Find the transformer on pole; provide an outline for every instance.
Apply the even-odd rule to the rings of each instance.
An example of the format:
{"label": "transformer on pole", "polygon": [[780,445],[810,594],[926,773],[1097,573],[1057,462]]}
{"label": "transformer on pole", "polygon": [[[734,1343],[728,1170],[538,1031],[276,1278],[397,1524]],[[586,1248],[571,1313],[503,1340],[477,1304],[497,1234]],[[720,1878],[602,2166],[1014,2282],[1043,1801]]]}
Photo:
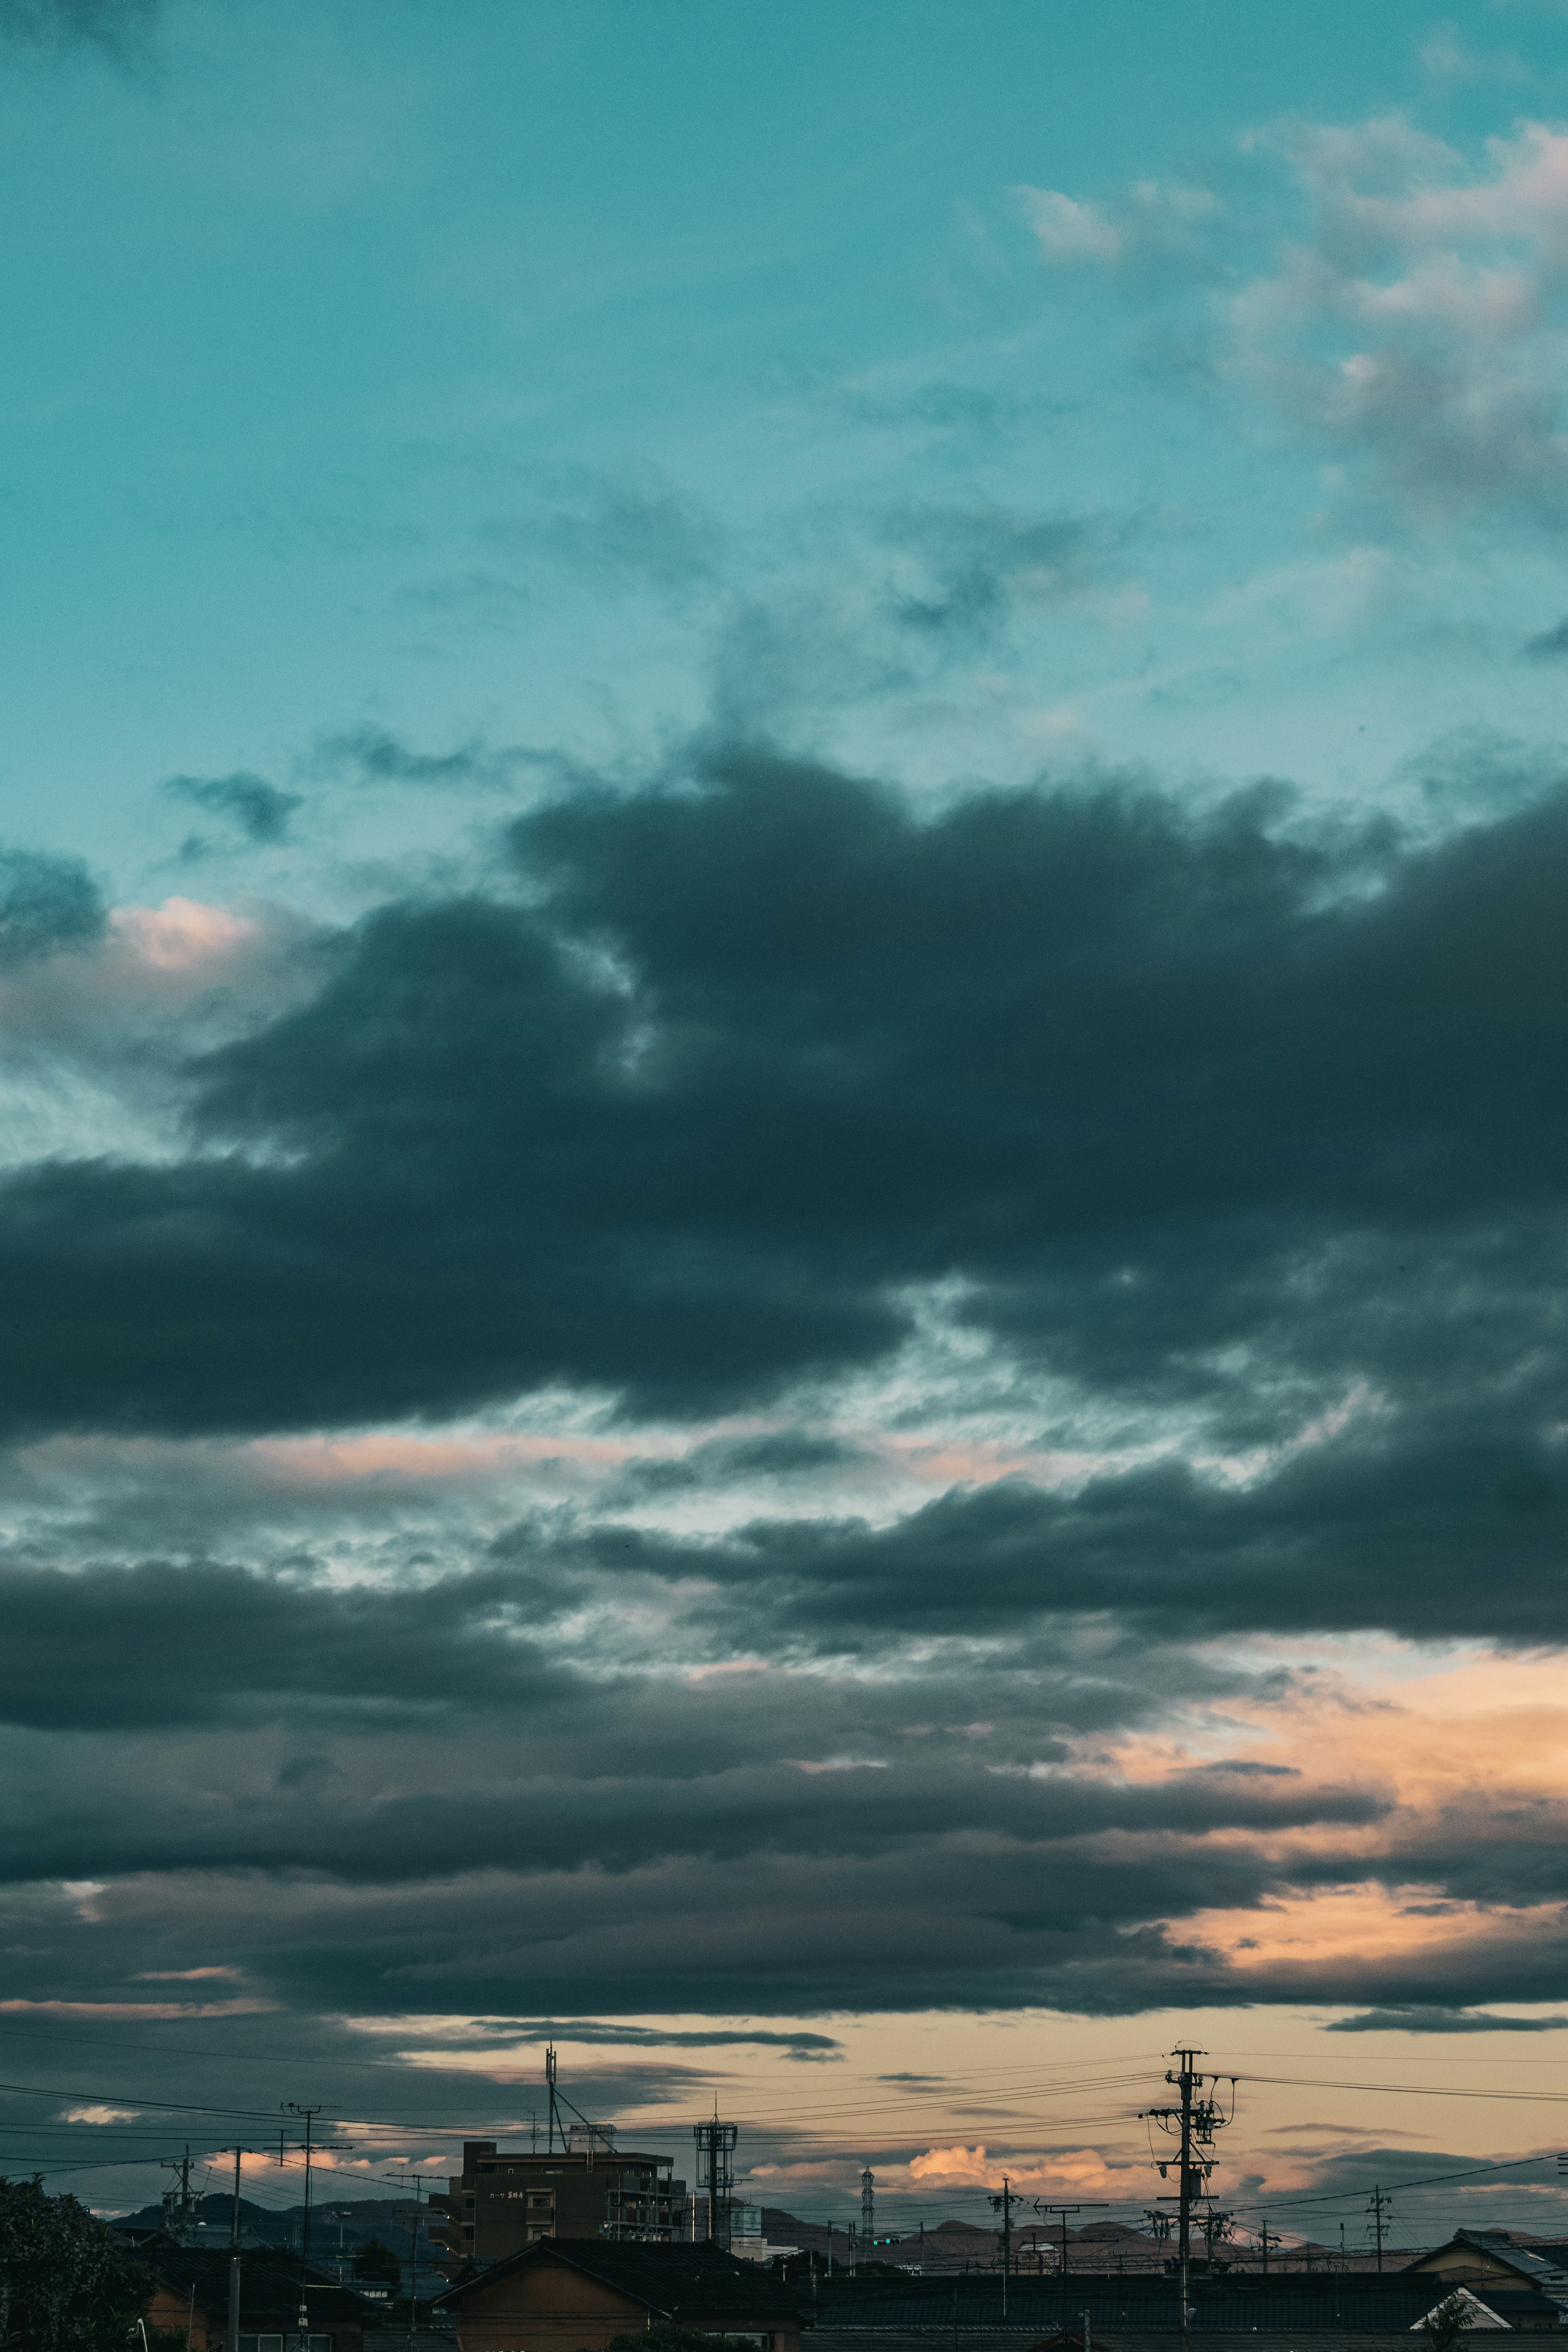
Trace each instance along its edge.
{"label": "transformer on pole", "polygon": [[[1223,2078],[1196,2070],[1194,2060],[1205,2053],[1190,2046],[1181,2046],[1171,2053],[1177,2062],[1177,2071],[1167,2071],[1164,2080],[1178,2091],[1178,2103],[1144,2111],[1145,2116],[1173,2137],[1179,2189],[1175,2198],[1160,2200],[1177,2204],[1177,2269],[1183,2352],[1187,2350],[1193,2311],[1190,2297],[1191,2233],[1194,2208],[1207,2199],[1206,2184],[1214,2168],[1213,2147],[1215,2132],[1231,2122],[1235,2105],[1235,2077],[1231,2081],[1231,2113],[1226,2115],[1218,2098],[1206,2093],[1205,2084],[1213,2084],[1216,2092]],[[1169,2159],[1158,2163],[1162,2177],[1166,2177]]]}

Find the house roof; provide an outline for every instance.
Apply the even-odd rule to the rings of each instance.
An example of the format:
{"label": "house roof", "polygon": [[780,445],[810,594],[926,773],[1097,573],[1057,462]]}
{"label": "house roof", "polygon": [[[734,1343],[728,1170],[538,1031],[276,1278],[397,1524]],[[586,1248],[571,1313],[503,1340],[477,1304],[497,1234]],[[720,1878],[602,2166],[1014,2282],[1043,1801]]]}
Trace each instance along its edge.
{"label": "house roof", "polygon": [[[1568,2248],[1554,2244],[1528,2247],[1516,2244],[1505,2233],[1461,2229],[1446,2243],[1421,2258],[1415,2268],[1423,2270],[1439,2257],[1470,2246],[1505,2265],[1563,2309],[1568,2306]],[[1495,2304],[1499,2298],[1489,2291],[1487,2300]]]}
{"label": "house roof", "polygon": [[600,2282],[658,2315],[673,2317],[679,2311],[731,2312],[739,2318],[795,2312],[800,2307],[794,2294],[748,2263],[710,2245],[645,2243],[589,2239],[548,2238],[460,2279],[434,2299],[433,2308],[459,2305],[465,2297],[527,2267],[563,2264]]}
{"label": "house roof", "polygon": [[[1179,2327],[1178,2282],[1169,2273],[1136,2273],[1012,2277],[1004,2310],[1001,2276],[819,2280],[816,2300],[805,2305],[816,2318],[816,2343],[852,2331],[875,2329],[891,2349],[890,2331],[945,2332],[1028,2328],[1033,2344],[1063,2329],[1080,2339],[1087,2307],[1094,2336]],[[1304,2334],[1406,2332],[1452,2291],[1453,2283],[1436,2273],[1407,2270],[1384,2274],[1325,2271],[1310,2273],[1221,2273],[1198,2276],[1191,2284],[1194,2331],[1298,2332]],[[1483,2299],[1505,2319],[1551,2323],[1557,2316],[1558,2305],[1522,2277],[1506,2286],[1487,2282]]]}
{"label": "house roof", "polygon": [[[1403,2330],[1296,2329],[1247,2330],[1245,2352],[1413,2352],[1410,2336]],[[807,2338],[809,2352],[952,2352],[954,2340],[951,2327],[902,2330],[839,2328],[832,2326],[816,2327]],[[1082,2321],[1043,2337],[1028,2328],[960,2328],[957,2352],[1079,2352],[1083,2339]],[[1160,2329],[1091,2326],[1092,2352],[1171,2352],[1179,2340],[1173,2321]],[[1236,2330],[1206,2330],[1200,2326],[1191,2331],[1192,2352],[1224,2352],[1235,2343]]]}
{"label": "house roof", "polygon": [[[160,2283],[187,2298],[194,2288],[197,2306],[210,2314],[226,2315],[229,2274],[229,2249],[185,2245],[166,2233],[159,2233],[136,2244],[134,2258],[152,2266]],[[292,2322],[300,2305],[301,2269],[300,2257],[285,2248],[241,2250],[241,2312],[247,2320],[274,2316]],[[311,2318],[363,2324],[384,2317],[385,2313],[312,2264],[304,2267],[305,2289]]]}

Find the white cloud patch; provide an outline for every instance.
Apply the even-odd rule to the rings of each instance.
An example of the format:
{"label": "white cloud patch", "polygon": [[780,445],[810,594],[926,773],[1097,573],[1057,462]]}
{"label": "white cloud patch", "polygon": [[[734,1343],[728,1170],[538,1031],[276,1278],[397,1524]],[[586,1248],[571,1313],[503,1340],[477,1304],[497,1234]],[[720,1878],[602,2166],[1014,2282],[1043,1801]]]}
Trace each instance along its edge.
{"label": "white cloud patch", "polygon": [[1395,117],[1345,129],[1298,129],[1271,140],[1310,207],[1309,235],[1231,300],[1228,372],[1296,425],[1341,453],[1370,464],[1383,489],[1429,518],[1502,504],[1560,524],[1568,519],[1568,446],[1559,391],[1566,355],[1561,304],[1568,276],[1568,136],[1534,122],[1488,144],[1479,166]]}
{"label": "white cloud patch", "polygon": [[[1288,124],[1248,135],[1246,154],[1283,173],[1297,216],[1287,236],[1258,209],[1247,218],[1204,189],[1143,181],[1096,202],[1053,191],[1019,192],[1043,259],[1053,266],[1090,264],[1125,278],[1206,283],[1212,376],[1332,461],[1331,485],[1364,503],[1426,523],[1500,510],[1557,530],[1568,523],[1568,428],[1562,400],[1568,359],[1568,131],[1529,120],[1468,154],[1394,114],[1350,125]],[[1429,44],[1428,69],[1454,75],[1465,61],[1441,33]],[[1258,235],[1267,236],[1267,261],[1255,262]]]}
{"label": "white cloud patch", "polygon": [[1021,211],[1038,245],[1042,260],[1050,267],[1089,265],[1148,269],[1193,263],[1205,257],[1205,233],[1220,218],[1221,207],[1215,193],[1201,184],[1140,179],[1101,205],[1056,191],[1024,185],[1014,191]]}

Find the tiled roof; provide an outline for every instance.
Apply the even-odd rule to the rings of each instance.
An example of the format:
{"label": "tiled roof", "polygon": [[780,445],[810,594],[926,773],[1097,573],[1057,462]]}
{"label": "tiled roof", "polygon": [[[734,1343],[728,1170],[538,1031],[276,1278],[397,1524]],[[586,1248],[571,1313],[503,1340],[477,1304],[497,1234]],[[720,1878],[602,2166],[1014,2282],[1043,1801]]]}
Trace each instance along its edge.
{"label": "tiled roof", "polygon": [[456,2283],[435,2300],[434,2308],[458,2305],[476,2288],[538,2263],[563,2262],[666,2316],[682,2310],[777,2315],[805,2307],[795,2291],[759,2273],[756,2266],[708,2245],[647,2243],[564,2238],[545,2240]]}
{"label": "tiled roof", "polygon": [[[1299,2330],[1248,2331],[1246,2352],[1413,2352],[1407,2331]],[[954,2339],[951,2329],[863,2329],[824,2326],[811,2333],[808,2352],[952,2352]],[[1163,2329],[1091,2328],[1092,2352],[1171,2352],[1175,2334],[1173,2326]],[[1043,2340],[1030,2329],[961,2329],[956,2339],[959,2352],[1037,2352]],[[1206,2332],[1196,2326],[1189,2338],[1194,2352],[1222,2352],[1233,2339],[1233,2332]],[[1071,2333],[1075,2344],[1081,2345],[1081,2322]]]}
{"label": "tiled roof", "polygon": [[[229,2275],[229,2249],[206,2246],[188,2247],[163,2233],[139,2242],[133,2258],[151,2266],[161,2282],[186,2298],[194,2288],[198,2308],[226,2315]],[[301,2273],[300,2256],[282,2248],[241,2250],[241,2309],[247,2320],[278,2315],[292,2321],[299,2309]],[[363,2325],[384,2317],[384,2313],[311,2263],[305,2272],[309,2308],[313,2317]]]}
{"label": "tiled roof", "polygon": [[1555,2245],[1524,2247],[1498,2233],[1460,2230],[1450,2244],[1472,2243],[1510,2265],[1561,2305],[1568,2306],[1568,2268],[1562,2258],[1568,2250]]}
{"label": "tiled roof", "polygon": [[[816,2297],[802,2305],[816,2319],[822,2341],[847,2330],[942,2332],[1030,2328],[1036,2341],[1062,2330],[1081,2334],[1083,2312],[1089,2309],[1092,2332],[1163,2331],[1178,2327],[1178,2284],[1170,2274],[1073,2274],[1068,2279],[1011,2279],[1005,2314],[999,2274],[900,2280],[821,2279]],[[1191,2283],[1194,2332],[1229,2332],[1376,2333],[1406,2332],[1449,2293],[1451,2284],[1435,2273],[1404,2272],[1385,2273],[1318,2272],[1305,2275],[1235,2273],[1196,2277]],[[1554,2317],[1554,2302],[1521,2281],[1517,2288],[1487,2287],[1484,2298],[1510,2317]]]}

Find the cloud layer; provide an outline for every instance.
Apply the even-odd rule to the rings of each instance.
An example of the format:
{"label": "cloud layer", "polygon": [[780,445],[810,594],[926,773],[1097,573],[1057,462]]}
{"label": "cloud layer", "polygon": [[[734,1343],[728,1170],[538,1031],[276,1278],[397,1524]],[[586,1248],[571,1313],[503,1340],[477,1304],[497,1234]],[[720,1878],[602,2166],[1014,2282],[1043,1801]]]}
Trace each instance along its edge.
{"label": "cloud layer", "polygon": [[[1538,779],[1506,814],[1438,833],[1308,815],[1277,785],[1194,803],[1128,777],[966,795],[923,814],[889,788],[759,746],[707,740],[639,784],[567,782],[505,829],[489,893],[405,898],[294,949],[282,999],[267,961],[231,968],[252,998],[217,1043],[163,1063],[184,1124],[162,1158],[50,1158],[5,1181],[6,1643],[0,1701],[18,1785],[0,1865],[26,1911],[61,1881],[99,1886],[79,1964],[47,1937],[17,1997],[47,2002],[86,1964],[96,2000],[133,1999],[153,1929],[170,1966],[242,1967],[290,2004],[510,2015],[654,2005],[730,2013],[1044,2001],[1095,2014],[1183,2001],[1330,1999],[1398,2015],[1550,1997],[1563,1947],[1560,1808],[1518,1811],[1505,1759],[1440,1787],[1342,1692],[1323,1714],[1281,1646],[1378,1631],[1403,1643],[1555,1643],[1562,1549],[1562,1007],[1568,795]],[[91,975],[102,918],[76,870],[22,871],[43,955]]]}

